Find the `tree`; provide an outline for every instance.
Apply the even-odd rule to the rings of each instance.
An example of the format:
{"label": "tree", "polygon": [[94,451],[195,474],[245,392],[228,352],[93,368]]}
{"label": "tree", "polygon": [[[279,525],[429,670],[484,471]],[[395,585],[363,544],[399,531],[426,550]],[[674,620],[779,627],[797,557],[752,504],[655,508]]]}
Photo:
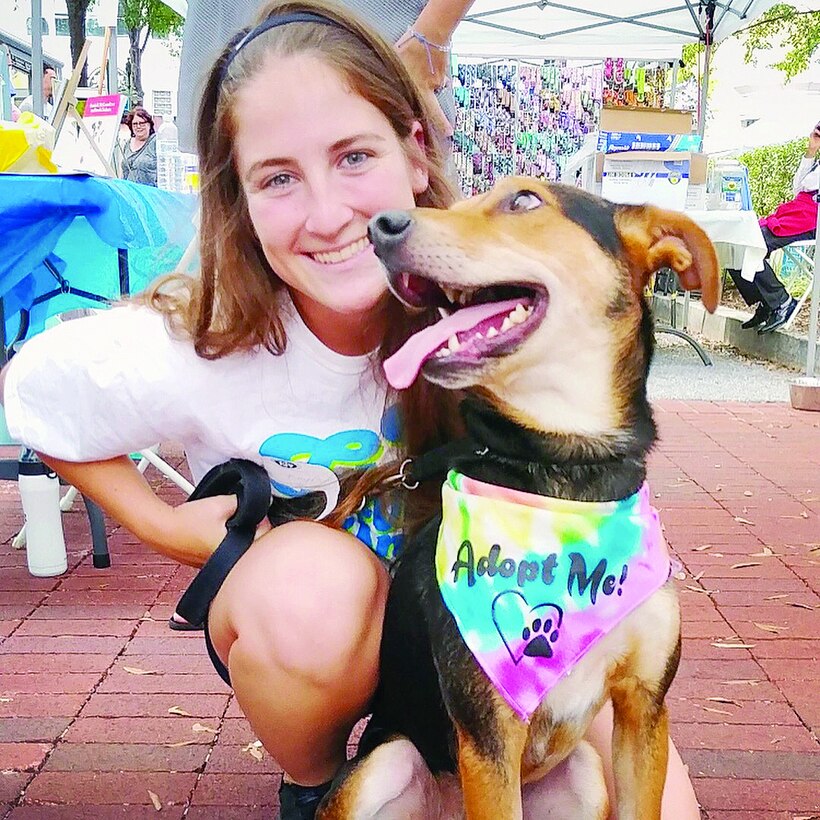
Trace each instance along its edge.
{"label": "tree", "polygon": [[[72,66],[76,65],[86,38],[86,13],[91,0],[66,0],[67,13],[68,17]],[[83,86],[87,85],[87,63],[82,68],[79,84]]]}
{"label": "tree", "polygon": [[183,24],[183,18],[159,0],[120,0],[120,15],[123,20],[129,36],[129,67],[126,72],[129,77],[129,90],[132,104],[142,102],[144,94],[141,78],[141,60],[149,38],[153,36],[158,37],[166,37],[170,35],[181,35]]}
{"label": "tree", "polygon": [[783,72],[787,82],[807,68],[814,53],[820,45],[820,11],[800,11],[791,5],[780,3],[773,6],[747,28],[739,33],[744,42],[746,63],[755,62],[761,53],[772,49],[772,43],[781,44],[786,48],[785,54],[779,62],[774,63],[773,67]]}

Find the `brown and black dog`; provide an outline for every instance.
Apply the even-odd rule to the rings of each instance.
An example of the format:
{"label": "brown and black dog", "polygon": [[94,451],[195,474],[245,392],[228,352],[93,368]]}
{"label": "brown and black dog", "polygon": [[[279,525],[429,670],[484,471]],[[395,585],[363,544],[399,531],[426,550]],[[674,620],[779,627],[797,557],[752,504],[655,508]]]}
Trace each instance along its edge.
{"label": "brown and black dog", "polygon": [[[451,464],[471,479],[525,493],[583,502],[610,502],[633,497],[644,486],[647,456],[655,440],[655,427],[645,390],[653,346],[652,320],[643,294],[653,273],[664,266],[676,271],[684,288],[701,290],[704,306],[713,311],[718,300],[718,270],[713,247],[702,230],[684,215],[652,207],[613,205],[573,188],[511,177],[487,193],[459,203],[446,211],[427,209],[380,214],[371,221],[370,236],[397,296],[414,308],[438,307],[447,317],[418,334],[386,367],[391,384],[403,388],[419,374],[445,387],[468,391],[462,408],[469,446]],[[590,648],[523,719],[495,687],[465,643],[439,589],[435,566],[440,515],[407,544],[396,566],[386,611],[381,658],[381,681],[357,757],[344,769],[318,811],[318,818],[456,818],[507,820],[525,817],[602,818],[609,812],[600,760],[582,737],[607,698],[614,707],[613,761],[619,820],[659,819],[668,748],[666,694],[678,666],[681,616],[673,584],[666,580]],[[578,581],[581,592],[594,580],[587,574]],[[608,595],[617,581],[602,582]]]}

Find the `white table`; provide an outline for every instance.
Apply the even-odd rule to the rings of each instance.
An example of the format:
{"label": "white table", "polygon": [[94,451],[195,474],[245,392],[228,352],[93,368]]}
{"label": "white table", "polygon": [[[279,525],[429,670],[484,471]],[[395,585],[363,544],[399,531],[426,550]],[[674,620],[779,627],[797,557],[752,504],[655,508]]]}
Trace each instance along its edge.
{"label": "white table", "polygon": [[752,281],[756,272],[763,269],[763,260],[766,255],[767,250],[759,224],[757,215],[752,211],[726,210],[686,210],[685,213],[703,229],[715,245],[719,263],[725,268],[740,269],[742,278],[748,281]]}

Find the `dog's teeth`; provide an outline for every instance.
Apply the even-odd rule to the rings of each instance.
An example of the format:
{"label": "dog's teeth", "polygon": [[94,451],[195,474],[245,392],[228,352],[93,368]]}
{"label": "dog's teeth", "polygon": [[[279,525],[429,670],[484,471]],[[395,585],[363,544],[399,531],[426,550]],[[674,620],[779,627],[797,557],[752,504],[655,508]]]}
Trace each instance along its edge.
{"label": "dog's teeth", "polygon": [[441,318],[446,318],[450,316],[451,312],[445,308],[440,306],[437,309],[440,314]]}
{"label": "dog's teeth", "polygon": [[501,327],[501,333],[505,332],[509,330],[513,327],[513,323],[511,321],[509,316],[504,318]]}
{"label": "dog's teeth", "polygon": [[456,304],[458,300],[458,293],[455,289],[447,287],[443,287],[442,290],[448,300],[452,304]]}
{"label": "dog's teeth", "polygon": [[456,334],[453,334],[448,340],[448,349],[452,352],[459,350],[461,346]]}
{"label": "dog's teeth", "polygon": [[515,316],[520,317],[520,321],[524,321],[528,314],[522,303],[518,303],[512,313]]}
{"label": "dog's teeth", "polygon": [[446,357],[451,355],[451,351],[447,348],[443,348],[436,352],[436,357],[441,358]]}
{"label": "dog's teeth", "polygon": [[490,327],[487,333],[487,338],[492,338],[498,335],[500,335],[499,334],[498,330],[494,327]]}

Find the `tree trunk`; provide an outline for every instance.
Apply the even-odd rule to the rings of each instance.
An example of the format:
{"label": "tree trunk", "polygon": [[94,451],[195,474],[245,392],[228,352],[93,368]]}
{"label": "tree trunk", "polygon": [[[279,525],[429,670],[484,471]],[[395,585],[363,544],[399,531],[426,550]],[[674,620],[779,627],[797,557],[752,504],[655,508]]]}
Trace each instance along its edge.
{"label": "tree trunk", "polygon": [[129,42],[129,60],[131,65],[132,77],[132,87],[134,91],[135,104],[142,105],[144,98],[144,93],[141,78],[141,58],[142,54],[139,44],[140,28],[132,28],[128,30]]}
{"label": "tree trunk", "polygon": [[[70,39],[70,47],[72,62],[72,71],[78,59],[86,38],[85,17],[90,0],[66,0]],[[82,69],[79,83],[82,87],[87,85],[87,60]]]}

